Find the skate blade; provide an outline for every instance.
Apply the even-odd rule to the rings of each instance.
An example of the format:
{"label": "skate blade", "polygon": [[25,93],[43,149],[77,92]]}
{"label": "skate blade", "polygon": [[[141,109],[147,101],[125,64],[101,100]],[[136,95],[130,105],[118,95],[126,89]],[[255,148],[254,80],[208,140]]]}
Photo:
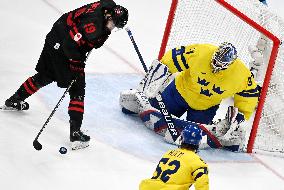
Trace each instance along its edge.
{"label": "skate blade", "polygon": [[15,108],[8,107],[5,105],[1,106],[0,105],[0,110],[5,111],[21,111],[23,110],[19,110]]}
{"label": "skate blade", "polygon": [[84,142],[74,141],[76,142],[71,142],[71,148],[72,150],[76,150],[85,148],[89,146],[89,142]]}

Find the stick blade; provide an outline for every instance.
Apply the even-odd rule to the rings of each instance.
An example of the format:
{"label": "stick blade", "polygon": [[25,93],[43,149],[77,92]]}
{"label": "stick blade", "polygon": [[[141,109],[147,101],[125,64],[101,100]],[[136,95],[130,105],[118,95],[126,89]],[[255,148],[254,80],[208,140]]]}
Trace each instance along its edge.
{"label": "stick blade", "polygon": [[36,150],[40,151],[42,149],[42,145],[37,141],[39,140],[34,140],[33,142],[33,146]]}

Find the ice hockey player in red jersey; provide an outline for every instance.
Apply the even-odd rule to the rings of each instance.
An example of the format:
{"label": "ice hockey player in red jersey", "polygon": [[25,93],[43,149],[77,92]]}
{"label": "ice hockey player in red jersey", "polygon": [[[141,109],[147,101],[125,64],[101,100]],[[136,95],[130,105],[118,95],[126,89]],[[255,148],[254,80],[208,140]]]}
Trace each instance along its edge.
{"label": "ice hockey player in red jersey", "polygon": [[55,22],[51,30],[46,36],[45,43],[37,64],[35,69],[37,73],[26,80],[12,96],[5,101],[5,107],[8,109],[25,110],[29,109],[29,104],[25,100],[41,88],[53,82],[57,82],[57,86],[61,88],[67,88],[73,79],[76,79],[69,91],[70,101],[68,109],[68,113],[70,117],[70,141],[83,144],[80,148],[87,147],[90,137],[80,130],[83,118],[84,110],[85,84],[85,76],[84,69],[87,56],[93,48],[100,48],[108,38],[114,28],[123,28],[126,24],[128,20],[128,10],[111,0],[101,0],[84,6],[64,14]]}

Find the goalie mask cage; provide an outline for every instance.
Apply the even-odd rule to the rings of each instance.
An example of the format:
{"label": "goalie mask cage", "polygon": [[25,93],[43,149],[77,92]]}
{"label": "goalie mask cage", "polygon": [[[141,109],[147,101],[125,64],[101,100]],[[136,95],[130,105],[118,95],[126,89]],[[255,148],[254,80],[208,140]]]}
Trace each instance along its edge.
{"label": "goalie mask cage", "polygon": [[282,20],[268,7],[256,0],[172,0],[171,6],[159,54],[159,60],[166,51],[179,46],[195,43],[211,43],[217,45],[225,41],[230,42],[236,46],[239,57],[248,65],[253,60],[248,49],[249,45],[255,47],[260,37],[266,39],[267,43],[263,52],[264,60],[258,81],[262,89],[261,94],[252,125],[247,128],[247,137],[244,143],[244,148],[248,153],[255,152],[265,152],[283,156],[284,154],[284,48],[279,39],[284,39],[284,25]]}

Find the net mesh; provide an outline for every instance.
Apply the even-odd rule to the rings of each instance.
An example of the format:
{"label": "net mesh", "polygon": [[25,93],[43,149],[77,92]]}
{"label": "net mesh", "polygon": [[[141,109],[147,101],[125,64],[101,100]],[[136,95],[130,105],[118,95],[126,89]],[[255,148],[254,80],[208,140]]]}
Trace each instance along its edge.
{"label": "net mesh", "polygon": [[[257,42],[263,35],[258,31],[216,1],[212,0],[178,0],[177,6],[167,44],[164,48],[166,51],[179,46],[196,43],[209,43],[217,45],[225,41],[229,42],[235,45],[238,51],[239,58],[243,60],[248,66],[252,59],[251,55],[247,48],[250,46],[256,46]],[[284,152],[284,62],[284,47],[281,43],[277,57],[263,109],[254,146],[254,151],[258,150],[270,152]],[[284,25],[282,20],[268,7],[262,4],[257,0],[225,0],[238,10],[280,39],[284,39]],[[265,60],[258,77],[258,83],[262,85],[271,53],[272,41],[265,37],[268,43],[263,53]]]}

